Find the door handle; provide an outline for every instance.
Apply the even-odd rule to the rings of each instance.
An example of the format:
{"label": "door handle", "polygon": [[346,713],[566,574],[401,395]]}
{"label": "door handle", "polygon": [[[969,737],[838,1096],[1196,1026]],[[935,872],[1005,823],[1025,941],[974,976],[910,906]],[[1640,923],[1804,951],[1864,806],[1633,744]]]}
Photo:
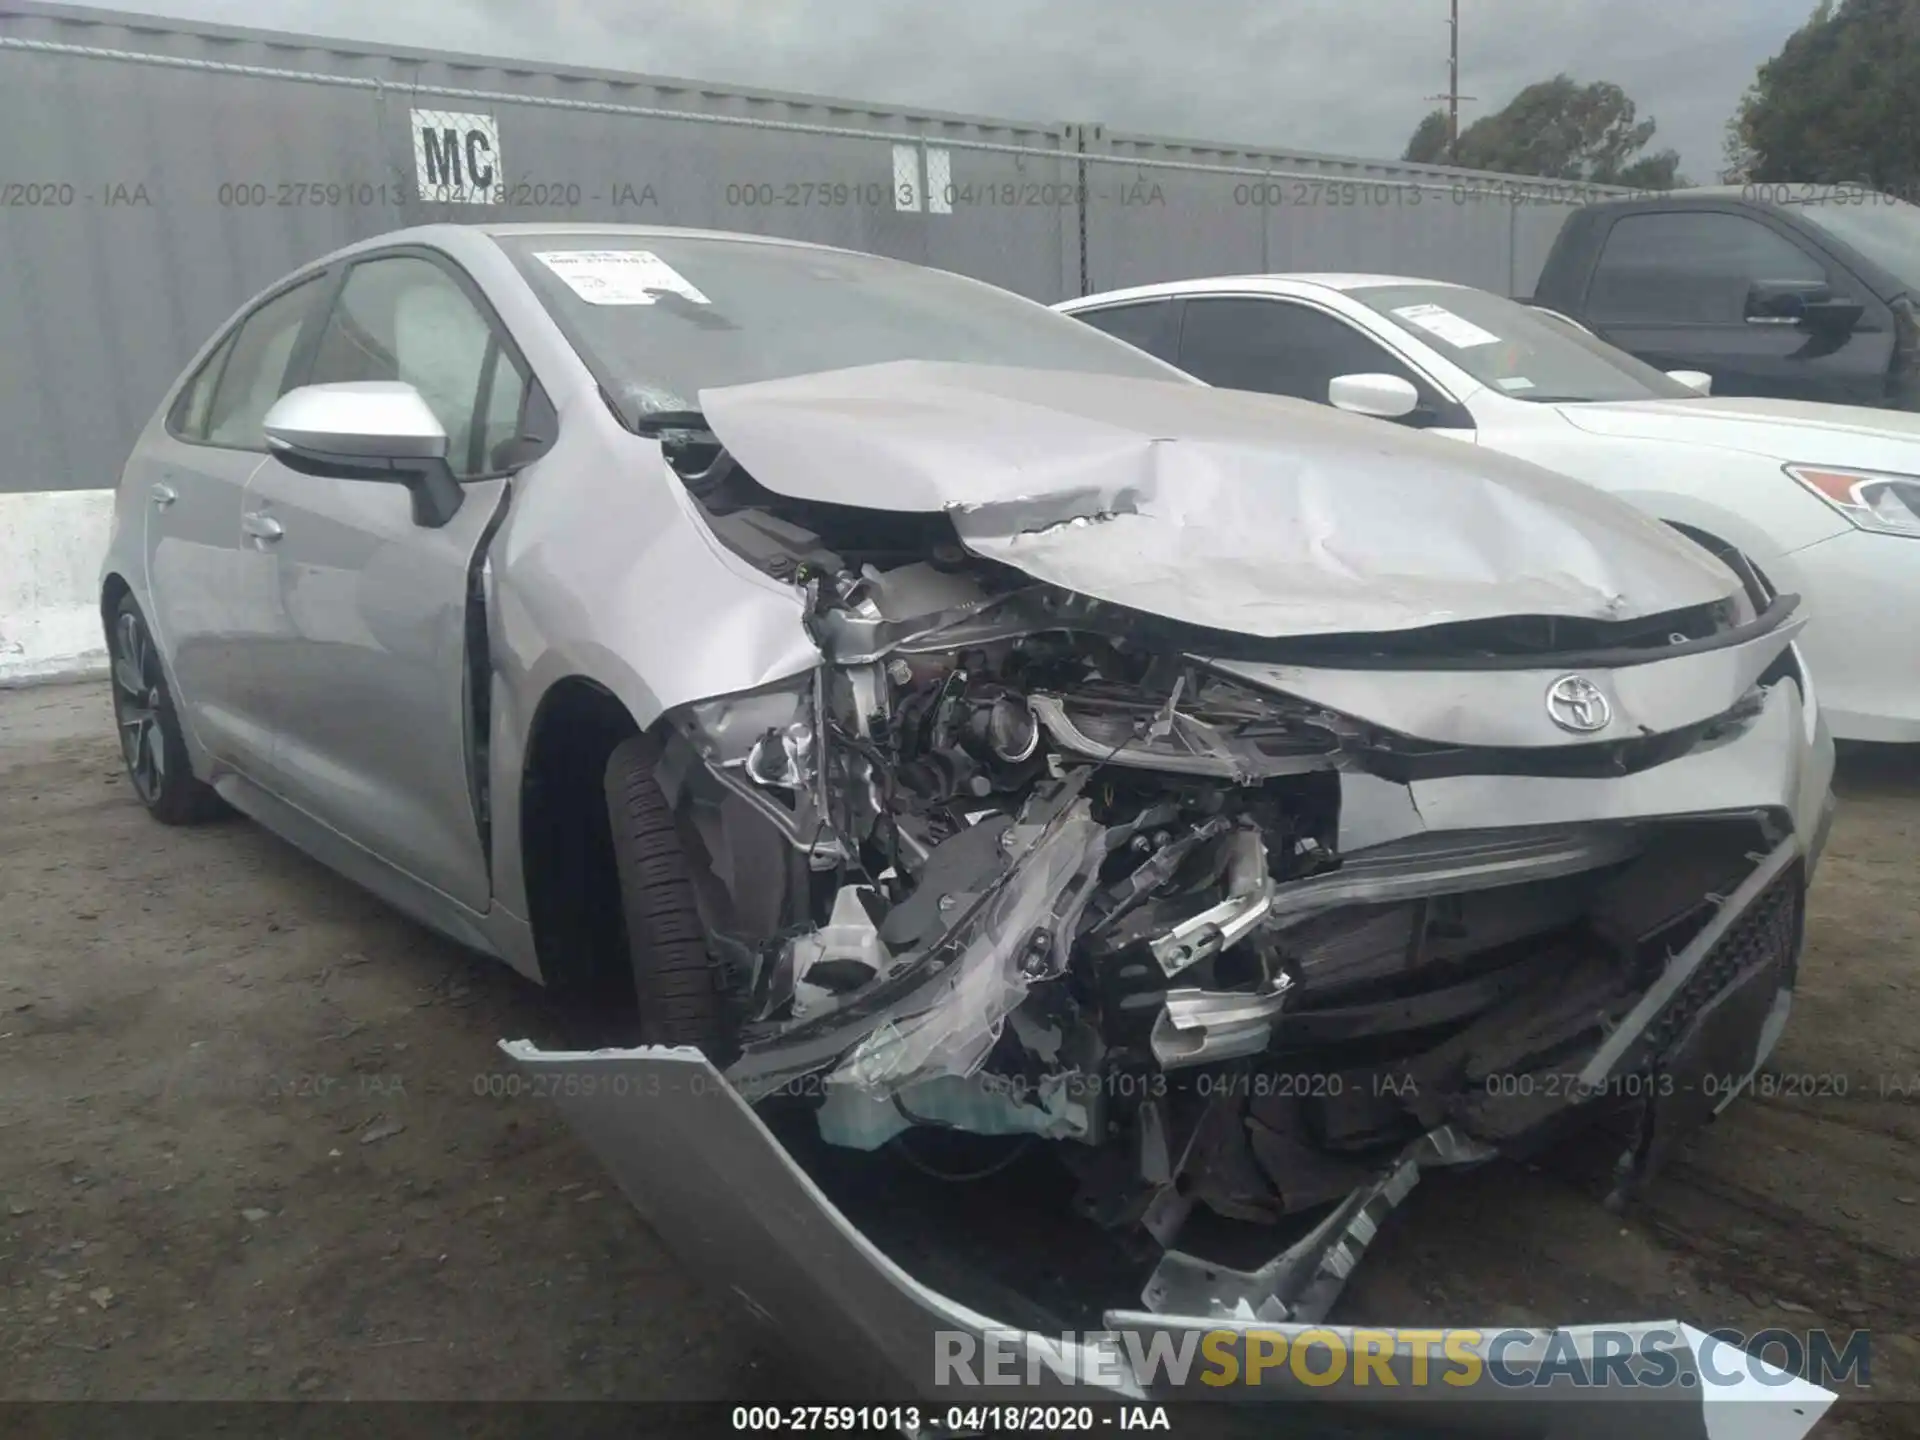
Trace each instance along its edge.
{"label": "door handle", "polygon": [[243,516],[243,529],[247,535],[263,543],[278,541],[285,534],[282,525],[276,520],[261,512],[246,512]]}
{"label": "door handle", "polygon": [[156,507],[164,509],[174,503],[178,497],[177,492],[169,485],[162,483],[155,483],[150,488],[150,494],[152,502]]}

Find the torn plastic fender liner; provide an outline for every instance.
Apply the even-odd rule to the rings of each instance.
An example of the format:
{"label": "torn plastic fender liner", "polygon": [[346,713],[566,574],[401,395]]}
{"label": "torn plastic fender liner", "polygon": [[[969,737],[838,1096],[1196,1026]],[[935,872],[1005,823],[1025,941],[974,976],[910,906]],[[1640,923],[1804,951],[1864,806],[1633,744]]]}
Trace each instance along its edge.
{"label": "torn plastic fender liner", "polygon": [[[1351,1328],[1267,1322],[1221,1314],[1107,1312],[1102,1321],[1120,1355],[1097,1353],[1089,1335],[1072,1340],[1010,1328],[918,1282],[869,1241],[822,1193],[745,1102],[697,1050],[661,1048],[548,1053],[523,1040],[502,1043],[504,1053],[540,1077],[562,1114],[685,1268],[717,1291],[730,1294],[816,1377],[823,1396],[868,1400],[1242,1398],[1376,1401],[1403,1415],[1430,1403],[1457,1434],[1463,1420],[1482,1433],[1558,1434],[1557,1422],[1583,1412],[1593,1435],[1586,1400],[1632,1405],[1619,1424],[1677,1440],[1725,1440],[1733,1435],[1802,1440],[1836,1397],[1747,1356],[1700,1357],[1717,1342],[1675,1321],[1567,1328],[1503,1351],[1505,1374],[1527,1376],[1550,1354],[1599,1355],[1603,1332],[1633,1336],[1637,1354],[1671,1357],[1677,1384],[1574,1391],[1564,1384],[1500,1386],[1485,1363],[1495,1326],[1466,1349],[1482,1360],[1478,1384],[1413,1386],[1411,1350],[1403,1346],[1388,1361],[1399,1383],[1368,1394],[1303,1385],[1288,1364],[1264,1368],[1256,1386],[1203,1384],[1218,1369],[1195,1361],[1182,1384],[1133,1372],[1128,1357],[1208,1333],[1258,1331],[1291,1338],[1312,1329],[1357,1349]],[[998,1353],[1012,1341],[1017,1385],[982,1388],[937,1360],[955,1352],[955,1336],[980,1356],[990,1335]]]}

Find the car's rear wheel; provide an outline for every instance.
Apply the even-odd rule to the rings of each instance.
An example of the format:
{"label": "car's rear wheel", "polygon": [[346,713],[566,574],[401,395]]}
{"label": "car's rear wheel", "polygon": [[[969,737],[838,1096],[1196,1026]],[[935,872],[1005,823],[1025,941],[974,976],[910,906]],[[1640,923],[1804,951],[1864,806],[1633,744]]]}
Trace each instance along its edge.
{"label": "car's rear wheel", "polygon": [[640,1040],[645,1044],[694,1045],[718,1062],[724,1054],[727,1039],[722,991],[696,904],[691,869],[670,808],[653,774],[659,750],[646,736],[635,736],[614,747],[605,770],[605,789],[639,1013]]}
{"label": "car's rear wheel", "polygon": [[185,741],[151,633],[131,594],[121,597],[110,622],[108,642],[114,712],[126,768],[137,796],[155,818],[168,825],[194,824],[220,815],[226,808],[214,791],[193,775]]}

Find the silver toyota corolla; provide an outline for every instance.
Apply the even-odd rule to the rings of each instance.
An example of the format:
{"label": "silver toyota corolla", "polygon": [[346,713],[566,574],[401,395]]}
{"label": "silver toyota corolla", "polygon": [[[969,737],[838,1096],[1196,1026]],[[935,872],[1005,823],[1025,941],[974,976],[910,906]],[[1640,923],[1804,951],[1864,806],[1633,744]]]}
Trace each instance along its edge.
{"label": "silver toyota corolla", "polygon": [[1617,1153],[1626,1190],[1756,1070],[1784,1025],[1830,798],[1832,751],[1796,650],[1797,602],[1601,493],[1517,461],[1294,401],[1206,388],[1078,322],[982,283],[888,259],[762,238],[635,227],[428,226],[356,245],[306,267],[245,306],[188,366],[126,465],[101,595],[127,764],[141,799],[170,825],[234,806],[436,929],[551,985],[635,996],[634,1048],[561,1054],[511,1042],[670,1245],[838,1380],[869,1396],[935,1390],[936,1330],[1165,1331],[1321,1320],[1380,1219],[1429,1167],[1479,1162],[1591,1121]]}

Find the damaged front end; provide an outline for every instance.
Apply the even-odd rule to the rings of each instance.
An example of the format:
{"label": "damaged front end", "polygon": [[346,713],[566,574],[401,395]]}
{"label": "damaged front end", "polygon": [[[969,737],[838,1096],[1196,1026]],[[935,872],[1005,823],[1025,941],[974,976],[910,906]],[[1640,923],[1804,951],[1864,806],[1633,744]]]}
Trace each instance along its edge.
{"label": "damaged front end", "polygon": [[[820,666],[792,681],[671,711],[657,778],[675,810],[735,1019],[727,1053],[662,1050],[515,1057],[607,1081],[553,1092],[654,1225],[861,1394],[928,1389],[933,1330],[1004,1323],[1045,1331],[1323,1320],[1372,1234],[1425,1170],[1525,1151],[1576,1125],[1603,1125],[1623,1196],[1756,1070],[1784,1025],[1832,763],[1794,647],[1793,600],[1740,593],[1629,617],[1472,618],[1386,632],[1253,637],[1039,580],[1009,559],[1037,535],[1059,569],[1058,526],[1094,530],[1116,515],[1005,506],[931,512],[887,511],[770,491],[705,433],[666,446],[720,544],[800,591]],[[1151,513],[1151,484],[1120,515]]]}

